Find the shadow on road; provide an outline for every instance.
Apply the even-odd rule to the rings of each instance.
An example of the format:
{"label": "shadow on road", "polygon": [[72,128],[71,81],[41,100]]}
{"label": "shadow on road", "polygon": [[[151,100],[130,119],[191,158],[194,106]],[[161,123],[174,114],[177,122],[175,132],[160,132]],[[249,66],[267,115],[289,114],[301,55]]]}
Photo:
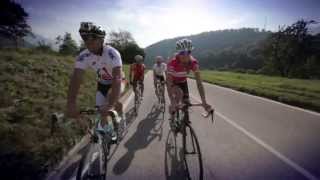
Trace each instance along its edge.
{"label": "shadow on road", "polygon": [[[138,150],[146,148],[157,136],[161,137],[162,135],[158,133],[157,130],[161,132],[162,132],[162,120],[160,121],[158,120],[158,116],[162,113],[158,110],[156,105],[153,105],[150,113],[142,120],[139,123],[136,131],[131,137],[124,145],[127,149],[127,153],[122,156],[113,167],[113,172],[116,174],[121,174],[125,172],[127,170],[131,163],[133,159],[135,154]],[[159,127],[156,130],[155,129],[155,127]],[[153,132],[156,131],[156,132],[156,133]]]}

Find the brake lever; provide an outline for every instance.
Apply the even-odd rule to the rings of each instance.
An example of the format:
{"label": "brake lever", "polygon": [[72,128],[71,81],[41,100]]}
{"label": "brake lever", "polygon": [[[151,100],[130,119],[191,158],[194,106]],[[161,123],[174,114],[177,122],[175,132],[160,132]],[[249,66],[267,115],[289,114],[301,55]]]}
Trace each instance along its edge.
{"label": "brake lever", "polygon": [[214,112],[213,108],[210,112],[211,116],[212,124],[214,124]]}
{"label": "brake lever", "polygon": [[211,110],[206,114],[202,114],[203,117],[206,118],[208,118],[211,114],[211,120],[213,125],[214,121],[214,110],[213,109]]}

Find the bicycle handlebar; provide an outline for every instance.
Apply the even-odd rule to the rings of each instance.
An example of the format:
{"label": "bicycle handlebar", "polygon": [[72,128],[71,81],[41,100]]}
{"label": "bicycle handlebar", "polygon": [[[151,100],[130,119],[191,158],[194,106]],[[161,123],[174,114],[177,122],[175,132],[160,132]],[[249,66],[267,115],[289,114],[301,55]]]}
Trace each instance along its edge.
{"label": "bicycle handlebar", "polygon": [[98,107],[96,106],[93,108],[89,108],[81,110],[80,111],[79,113],[81,114],[92,115],[97,113],[98,111]]}
{"label": "bicycle handlebar", "polygon": [[[200,103],[182,103],[184,104],[179,104],[178,107],[180,109],[182,109],[186,107],[189,108],[187,107],[201,106],[204,104]],[[214,109],[210,109],[212,110],[207,111],[206,115],[204,112],[202,115],[204,118],[208,118],[211,114],[211,119],[213,124],[214,122]]]}

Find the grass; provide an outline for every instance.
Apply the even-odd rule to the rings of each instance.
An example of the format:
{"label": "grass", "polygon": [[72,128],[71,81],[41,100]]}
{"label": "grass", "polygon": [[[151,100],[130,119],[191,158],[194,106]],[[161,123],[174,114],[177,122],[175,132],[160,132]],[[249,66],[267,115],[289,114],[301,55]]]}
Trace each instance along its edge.
{"label": "grass", "polygon": [[211,71],[202,71],[201,74],[204,81],[226,87],[252,94],[265,97],[282,102],[292,105],[298,106],[304,108],[310,109],[315,111],[320,112],[320,80],[313,80],[291,79],[286,78],[269,76],[238,73],[231,72]]}
{"label": "grass", "polygon": [[[61,160],[63,156],[83,136],[84,132],[74,123],[67,127],[62,127],[55,133],[51,135],[50,131],[51,125],[50,120],[52,112],[65,112],[67,92],[71,73],[74,66],[74,57],[65,57],[52,53],[50,54],[29,49],[25,49],[13,50],[7,49],[5,50],[0,50],[0,120],[0,167],[3,179],[43,179],[44,175]],[[86,71],[84,83],[81,87],[78,101],[79,107],[85,107],[95,105],[96,77],[95,71]],[[128,73],[128,66],[124,65],[125,72]]]}

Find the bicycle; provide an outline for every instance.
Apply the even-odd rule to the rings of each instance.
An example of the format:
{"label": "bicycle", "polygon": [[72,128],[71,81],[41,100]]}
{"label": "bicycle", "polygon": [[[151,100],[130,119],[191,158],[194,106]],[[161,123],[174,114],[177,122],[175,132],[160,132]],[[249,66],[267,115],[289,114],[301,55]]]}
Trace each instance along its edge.
{"label": "bicycle", "polygon": [[[191,180],[192,179],[196,179],[203,180],[203,165],[201,152],[199,142],[194,130],[191,125],[191,122],[189,118],[189,108],[195,106],[202,106],[202,104],[197,104],[185,103],[178,106],[178,108],[173,117],[170,121],[170,129],[174,134],[175,140],[180,133],[182,137],[182,159],[187,179]],[[212,123],[214,123],[214,118],[213,120],[214,113],[213,109],[205,115],[201,115],[207,118],[211,115],[212,119]],[[196,159],[195,161],[191,159],[191,163],[187,163],[189,158],[192,159]],[[194,173],[190,172],[196,169],[199,171]],[[188,149],[190,145],[191,149]],[[192,167],[189,166],[192,165]]]}
{"label": "bicycle", "polygon": [[156,81],[156,95],[158,99],[158,101],[160,105],[160,109],[163,114],[163,118],[164,118],[165,110],[165,89],[164,82],[161,82],[158,78]]}
{"label": "bicycle", "polygon": [[99,112],[97,107],[93,109],[89,109],[80,111],[80,114],[85,115],[95,115],[95,118],[88,118],[89,122],[90,130],[87,131],[90,136],[90,141],[86,150],[80,161],[77,172],[76,176],[76,180],[94,179],[105,180],[107,176],[107,167],[108,157],[110,153],[110,149],[113,144],[118,144],[122,139],[126,126],[125,120],[120,121],[117,125],[116,118],[118,118],[115,114],[111,113],[108,117],[111,117],[114,125],[114,130],[117,134],[117,141],[112,140],[111,132],[106,133],[98,132],[96,131],[97,126],[100,121],[100,117]]}

